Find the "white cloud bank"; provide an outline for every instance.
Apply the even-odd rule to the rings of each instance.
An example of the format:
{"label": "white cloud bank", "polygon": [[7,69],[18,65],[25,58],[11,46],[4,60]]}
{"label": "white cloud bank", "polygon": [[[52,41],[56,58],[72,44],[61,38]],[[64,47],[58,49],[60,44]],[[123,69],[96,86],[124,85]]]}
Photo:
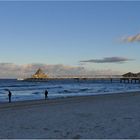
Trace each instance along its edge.
{"label": "white cloud bank", "polygon": [[107,70],[92,70],[90,71],[81,66],[67,66],[59,64],[58,65],[54,65],[38,64],[31,64],[19,65],[12,63],[0,63],[0,78],[22,78],[29,77],[36,72],[37,69],[39,68],[43,69],[43,70],[48,76],[53,77],[69,75],[69,76],[72,75],[106,75],[115,74],[119,74],[121,73],[117,71]]}

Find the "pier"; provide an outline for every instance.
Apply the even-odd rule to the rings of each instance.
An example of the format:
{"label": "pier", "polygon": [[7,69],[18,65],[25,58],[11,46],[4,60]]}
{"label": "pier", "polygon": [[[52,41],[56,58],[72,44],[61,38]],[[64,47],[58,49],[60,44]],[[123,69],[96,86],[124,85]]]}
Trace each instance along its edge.
{"label": "pier", "polygon": [[107,78],[103,77],[97,77],[99,78],[95,77],[97,78],[73,78],[77,80],[77,81],[80,80],[78,81],[83,80],[97,80],[102,81],[102,82],[107,80],[111,82],[112,83],[115,81],[117,81],[121,83],[136,83],[134,84],[139,83],[140,83],[140,77],[122,77],[118,78],[114,77],[110,78],[105,77]]}
{"label": "pier", "polygon": [[74,80],[79,81],[94,80],[92,81],[97,80],[102,82],[106,81],[110,81],[112,83],[118,81],[116,82],[125,83],[140,83],[140,73],[133,73],[129,72],[123,75],[70,75],[72,74],[68,75],[57,75],[49,76],[43,72],[43,70],[39,68],[36,72],[36,73],[31,76],[31,77],[23,79],[25,81],[31,81],[31,82],[35,81],[39,82],[38,81],[42,82],[41,81],[47,82],[45,81],[56,80]]}
{"label": "pier", "polygon": [[87,76],[82,76],[84,75],[80,76],[74,76],[70,75],[72,76],[66,76],[54,78],[55,79],[59,79],[57,80],[62,79],[73,79],[77,81],[93,80],[97,80],[102,82],[106,81],[110,81],[112,83],[117,81],[121,83],[128,83],[133,84],[133,83],[137,84],[135,83],[140,83],[140,77],[125,77],[121,75],[116,75],[118,76],[114,75],[101,75]]}

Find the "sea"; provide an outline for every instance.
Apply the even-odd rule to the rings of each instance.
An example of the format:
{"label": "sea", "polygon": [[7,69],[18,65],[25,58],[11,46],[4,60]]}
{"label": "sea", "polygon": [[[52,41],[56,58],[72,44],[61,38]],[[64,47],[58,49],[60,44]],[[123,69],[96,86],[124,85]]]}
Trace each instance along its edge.
{"label": "sea", "polygon": [[78,96],[85,96],[103,94],[111,94],[125,92],[140,91],[140,83],[120,83],[120,81],[119,80],[113,81],[111,84],[110,80],[87,80],[89,79],[83,80],[68,79],[56,80],[52,80],[44,82],[37,82],[21,81],[14,79],[0,79],[0,102],[8,102],[8,88],[12,93],[12,101],[18,101],[33,100],[44,99],[44,94],[45,90],[48,90],[48,99],[67,98],[67,97]]}

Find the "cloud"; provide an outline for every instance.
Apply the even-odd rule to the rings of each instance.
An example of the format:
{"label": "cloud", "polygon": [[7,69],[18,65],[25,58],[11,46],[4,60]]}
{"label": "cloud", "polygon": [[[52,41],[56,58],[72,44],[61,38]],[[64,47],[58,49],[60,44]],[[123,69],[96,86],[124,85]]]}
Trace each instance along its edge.
{"label": "cloud", "polygon": [[140,33],[132,36],[123,37],[122,40],[124,42],[140,42]]}
{"label": "cloud", "polygon": [[132,60],[133,59],[130,59],[122,57],[106,57],[102,59],[94,59],[79,61],[81,62],[85,62],[88,63],[86,62],[91,63],[120,63]]}
{"label": "cloud", "polygon": [[110,73],[115,74],[120,74],[120,72],[109,70],[88,70],[81,66],[69,66],[60,64],[56,65],[37,64],[28,64],[20,65],[12,63],[0,63],[0,78],[25,78],[29,77],[36,72],[37,69],[39,68],[43,69],[44,72],[50,77],[59,77],[67,75],[69,76],[74,75],[101,75],[109,75]]}
{"label": "cloud", "polygon": [[37,69],[39,68],[44,69],[42,70],[50,76],[50,77],[64,75],[80,75],[85,74],[85,70],[84,67],[77,67],[61,65],[62,64],[54,65],[38,64],[29,64],[19,65],[11,63],[0,63],[0,78],[15,78],[22,77],[26,78],[24,77],[29,77],[36,72]]}

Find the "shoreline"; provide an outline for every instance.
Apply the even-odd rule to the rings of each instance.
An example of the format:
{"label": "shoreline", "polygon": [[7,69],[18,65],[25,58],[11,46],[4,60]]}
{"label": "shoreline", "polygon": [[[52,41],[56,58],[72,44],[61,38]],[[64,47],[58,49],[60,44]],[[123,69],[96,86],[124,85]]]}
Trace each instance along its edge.
{"label": "shoreline", "polygon": [[97,99],[106,98],[111,97],[109,98],[117,97],[121,97],[134,96],[138,96],[140,95],[140,91],[134,91],[132,92],[123,92],[113,93],[97,94],[93,95],[89,95],[85,96],[87,95],[73,96],[64,97],[49,99],[49,97],[46,101],[45,99],[31,100],[16,101],[10,102],[12,103],[6,102],[1,102],[0,105],[0,109],[3,108],[19,107],[22,106],[20,107],[24,106],[28,106],[32,105],[30,106],[45,104],[49,104],[68,102],[73,102],[79,100],[86,100],[91,99],[91,100],[95,98]]}

